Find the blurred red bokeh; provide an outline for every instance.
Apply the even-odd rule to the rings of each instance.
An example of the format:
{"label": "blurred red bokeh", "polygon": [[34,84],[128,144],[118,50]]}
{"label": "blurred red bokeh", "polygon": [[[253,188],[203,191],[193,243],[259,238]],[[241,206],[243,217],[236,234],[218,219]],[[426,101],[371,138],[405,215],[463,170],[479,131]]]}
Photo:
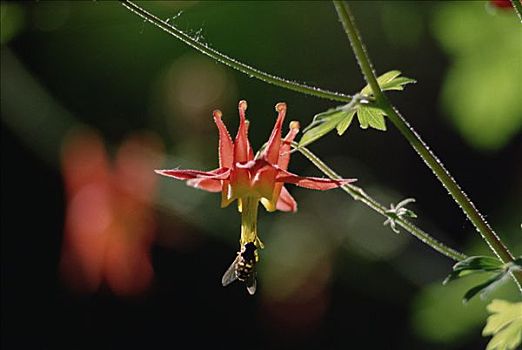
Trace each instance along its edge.
{"label": "blurred red bokeh", "polygon": [[[490,4],[493,6],[498,8],[509,9],[513,7],[513,5],[510,0],[490,0]],[[519,1],[521,0],[516,0]]]}
{"label": "blurred red bokeh", "polygon": [[149,250],[154,238],[155,226],[154,214],[151,204],[157,178],[153,170],[161,164],[162,143],[152,134],[135,134],[125,139],[115,154],[114,162],[110,161],[101,136],[93,130],[74,130],[64,142],[62,154],[62,170],[66,189],[67,203],[64,241],[61,262],[61,271],[64,278],[73,289],[86,293],[96,292],[104,283],[115,295],[136,295],[146,290],[152,281],[153,273]]}

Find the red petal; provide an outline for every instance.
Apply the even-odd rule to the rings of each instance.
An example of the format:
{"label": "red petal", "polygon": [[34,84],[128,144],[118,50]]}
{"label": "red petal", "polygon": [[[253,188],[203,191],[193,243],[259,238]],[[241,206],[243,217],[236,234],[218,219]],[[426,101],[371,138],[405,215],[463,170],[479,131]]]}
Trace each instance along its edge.
{"label": "red petal", "polygon": [[284,186],[283,186],[278,200],[276,205],[277,209],[278,210],[288,212],[296,212],[297,210],[297,204],[295,200]]}
{"label": "red petal", "polygon": [[213,112],[214,120],[217,126],[219,133],[219,166],[221,167],[232,168],[234,161],[234,145],[229,133],[225,125],[221,119],[222,115],[221,111],[217,110]]}
{"label": "red petal", "polygon": [[301,187],[318,190],[327,190],[336,188],[348,183],[356,181],[356,179],[343,179],[335,180],[323,178],[311,177],[305,177],[299,176],[283,170],[280,170],[278,175],[276,179],[277,182],[291,183]]}
{"label": "red petal", "polygon": [[187,185],[203,190],[210,192],[221,192],[222,190],[222,181],[220,180],[205,178],[197,178],[195,179],[191,179],[187,181]]}
{"label": "red petal", "polygon": [[[244,163],[237,163],[234,173],[239,173],[240,171],[247,170],[249,179],[249,192],[256,192],[256,194],[269,200],[272,200],[274,191],[274,187],[276,183],[276,177],[278,173],[278,169],[264,159],[257,159]],[[232,181],[234,187],[238,181]]]}
{"label": "red petal", "polygon": [[156,173],[166,176],[175,178],[179,180],[185,180],[205,178],[209,179],[222,180],[227,180],[230,174],[230,169],[224,168],[220,168],[208,172],[196,170],[179,170],[175,169],[169,170],[155,170]]}
{"label": "red petal", "polygon": [[251,176],[251,186],[260,196],[269,200],[273,200],[274,191],[276,183],[276,177],[279,171],[271,165],[267,163],[258,169]]}
{"label": "red petal", "polygon": [[299,131],[299,122],[293,120],[290,124],[290,129],[284,140],[282,145],[281,145],[279,158],[278,165],[281,169],[285,170],[288,168],[288,164],[290,160],[290,156],[291,144]]}
{"label": "red petal", "polygon": [[267,145],[266,149],[264,153],[264,157],[268,162],[273,164],[277,164],[279,160],[281,141],[281,131],[283,123],[286,113],[286,103],[279,103],[275,106],[278,113],[278,116]]}
{"label": "red petal", "polygon": [[235,141],[234,154],[234,163],[241,162],[246,162],[253,159],[253,151],[250,145],[248,138],[248,124],[246,120],[245,113],[247,106],[246,100],[240,101],[238,106],[240,118],[240,123],[236,137]]}

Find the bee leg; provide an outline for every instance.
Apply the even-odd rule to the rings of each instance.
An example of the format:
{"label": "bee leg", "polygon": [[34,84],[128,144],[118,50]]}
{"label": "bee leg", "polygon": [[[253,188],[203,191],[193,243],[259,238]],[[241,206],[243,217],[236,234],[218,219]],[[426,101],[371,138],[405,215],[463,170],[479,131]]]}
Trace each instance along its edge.
{"label": "bee leg", "polygon": [[259,247],[260,249],[264,249],[264,245],[262,241],[259,239],[260,238],[256,236],[255,243],[256,247]]}

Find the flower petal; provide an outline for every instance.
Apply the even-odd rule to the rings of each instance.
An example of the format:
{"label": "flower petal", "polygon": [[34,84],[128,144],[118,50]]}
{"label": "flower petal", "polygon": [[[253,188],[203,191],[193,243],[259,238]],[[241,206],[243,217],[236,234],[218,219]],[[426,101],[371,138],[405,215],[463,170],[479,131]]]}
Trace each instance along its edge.
{"label": "flower petal", "polygon": [[276,164],[278,163],[279,159],[281,143],[281,131],[283,123],[286,113],[286,104],[281,102],[275,106],[278,116],[270,137],[268,141],[267,146],[264,152],[264,157],[269,163]]}
{"label": "flower petal", "polygon": [[219,166],[221,167],[232,168],[234,161],[234,145],[230,135],[225,125],[222,120],[222,112],[216,109],[213,113],[214,120],[219,132],[219,148],[218,146],[219,154]]}
{"label": "flower petal", "polygon": [[174,179],[182,180],[199,179],[203,178],[219,180],[225,180],[229,178],[230,173],[230,169],[224,168],[219,168],[214,170],[206,172],[207,171],[191,170],[190,169],[184,170],[173,169],[171,170],[155,170],[155,172],[161,175],[176,178]]}
{"label": "flower petal", "polygon": [[229,180],[222,180],[221,183],[222,183],[221,202],[221,207],[224,208],[226,207],[235,200],[235,197],[233,197],[231,186]]}
{"label": "flower petal", "polygon": [[240,117],[240,122],[238,130],[235,141],[234,150],[234,162],[246,162],[253,159],[254,155],[248,139],[248,122],[246,121],[245,112],[247,108],[247,103],[243,100],[239,102],[238,108]]}
{"label": "flower petal", "polygon": [[278,167],[284,170],[288,169],[288,164],[290,160],[290,156],[291,154],[290,150],[291,148],[291,144],[295,138],[299,131],[300,126],[298,121],[292,121],[290,124],[290,129],[284,140],[280,148],[278,164]]}
{"label": "flower petal", "polygon": [[285,187],[283,187],[283,183],[276,183],[273,198],[270,200],[266,198],[261,198],[261,202],[265,208],[269,212],[273,212],[277,210],[288,212],[297,212],[297,204],[294,198],[293,198]]}
{"label": "flower petal", "polygon": [[288,212],[296,212],[297,210],[297,203],[295,200],[284,186],[283,186],[278,200],[276,206],[277,210]]}
{"label": "flower petal", "polygon": [[261,197],[265,198],[269,200],[273,200],[274,190],[276,183],[276,178],[278,171],[275,167],[268,163],[266,164],[257,169],[256,169],[255,173],[251,174],[251,185],[253,190]]}
{"label": "flower petal", "polygon": [[305,177],[299,176],[289,172],[283,170],[279,170],[279,173],[276,179],[277,182],[291,183],[304,188],[319,190],[327,190],[336,188],[348,183],[356,181],[356,179],[343,179],[335,180],[323,178],[311,177]]}
{"label": "flower petal", "polygon": [[193,179],[187,180],[187,185],[203,190],[210,192],[221,192],[222,190],[222,182],[223,181],[214,179],[206,178],[197,178]]}
{"label": "flower petal", "polygon": [[276,181],[276,177],[278,173],[278,168],[268,162],[264,159],[258,159],[244,163],[236,163],[235,173],[244,169],[249,171],[249,192],[265,198],[269,200],[273,200],[274,188]]}

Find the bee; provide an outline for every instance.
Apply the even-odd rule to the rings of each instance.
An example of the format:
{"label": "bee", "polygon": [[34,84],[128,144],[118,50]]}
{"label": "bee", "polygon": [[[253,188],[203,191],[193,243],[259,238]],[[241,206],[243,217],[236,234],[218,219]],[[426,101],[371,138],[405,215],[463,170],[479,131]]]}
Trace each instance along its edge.
{"label": "bee", "polygon": [[257,286],[256,277],[255,265],[257,261],[256,249],[257,249],[256,245],[252,242],[247,242],[237,254],[237,256],[228,269],[227,269],[222,278],[222,284],[224,287],[237,280],[242,281],[246,283],[247,290],[250,295],[254,294]]}

